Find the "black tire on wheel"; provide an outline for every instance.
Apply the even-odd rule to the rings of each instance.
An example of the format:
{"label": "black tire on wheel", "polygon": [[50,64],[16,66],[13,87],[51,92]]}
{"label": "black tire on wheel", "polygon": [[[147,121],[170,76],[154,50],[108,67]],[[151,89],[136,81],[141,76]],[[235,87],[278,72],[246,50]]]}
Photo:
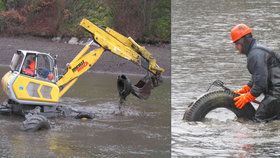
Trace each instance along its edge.
{"label": "black tire on wheel", "polygon": [[249,103],[242,109],[237,109],[234,105],[234,103],[233,98],[237,96],[237,95],[229,91],[223,91],[219,90],[221,91],[215,91],[208,93],[204,95],[194,102],[188,106],[188,108],[185,113],[183,119],[187,121],[202,121],[205,117],[210,111],[220,107],[229,109],[230,110],[239,118],[248,119],[246,120],[251,120],[253,119],[255,114],[255,110],[251,103]]}
{"label": "black tire on wheel", "polygon": [[48,129],[50,128],[50,124],[47,119],[47,118],[41,115],[35,115],[37,114],[33,115],[27,116],[26,120],[23,123],[21,129],[24,131],[34,132],[40,130]]}
{"label": "black tire on wheel", "polygon": [[90,113],[84,112],[82,112],[75,116],[75,119],[83,119],[84,118],[89,119],[93,119],[94,117],[94,115]]}

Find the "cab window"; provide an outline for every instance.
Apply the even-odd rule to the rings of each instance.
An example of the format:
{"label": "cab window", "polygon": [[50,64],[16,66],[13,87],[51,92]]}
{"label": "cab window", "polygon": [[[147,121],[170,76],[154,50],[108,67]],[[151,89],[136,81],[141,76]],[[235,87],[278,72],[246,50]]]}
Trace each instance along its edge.
{"label": "cab window", "polygon": [[52,59],[47,55],[43,54],[39,54],[37,60],[38,58],[37,67],[37,73],[39,78],[44,79],[49,81],[53,81],[54,80],[53,69],[54,64]]}
{"label": "cab window", "polygon": [[17,51],[19,52],[15,53],[10,64],[10,67],[12,71],[16,71],[19,72],[20,71],[20,67],[22,63],[24,56],[21,52]]}
{"label": "cab window", "polygon": [[34,54],[27,54],[24,62],[23,65],[21,73],[26,75],[34,77],[36,74],[35,75],[36,60],[36,55]]}

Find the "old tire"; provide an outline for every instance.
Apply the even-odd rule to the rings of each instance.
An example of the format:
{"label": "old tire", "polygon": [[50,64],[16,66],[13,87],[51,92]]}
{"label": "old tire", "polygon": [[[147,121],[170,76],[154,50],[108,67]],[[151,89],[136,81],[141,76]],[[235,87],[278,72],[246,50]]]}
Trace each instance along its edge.
{"label": "old tire", "polygon": [[50,128],[50,124],[47,119],[47,118],[41,115],[33,114],[35,115],[32,115],[28,116],[24,122],[23,123],[21,128],[23,131],[34,132],[40,130],[48,129]]}
{"label": "old tire", "polygon": [[246,119],[247,120],[251,120],[253,119],[255,114],[255,110],[251,103],[249,103],[242,109],[237,109],[234,105],[234,103],[233,98],[237,96],[237,95],[229,91],[214,91],[204,95],[194,102],[188,106],[188,108],[185,113],[183,119],[187,121],[202,121],[209,112],[217,108],[225,108],[231,110],[237,117],[238,118]]}
{"label": "old tire", "polygon": [[85,119],[83,118],[88,119],[93,119],[94,118],[94,114],[89,113],[85,112],[80,112],[79,114],[75,116],[75,119]]}

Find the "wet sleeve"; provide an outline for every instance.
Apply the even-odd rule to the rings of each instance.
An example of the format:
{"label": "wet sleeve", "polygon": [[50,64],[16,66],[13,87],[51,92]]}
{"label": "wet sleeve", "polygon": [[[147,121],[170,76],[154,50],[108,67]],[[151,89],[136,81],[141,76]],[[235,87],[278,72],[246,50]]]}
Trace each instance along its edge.
{"label": "wet sleeve", "polygon": [[252,75],[252,79],[253,83],[251,89],[251,94],[256,97],[258,97],[261,93],[265,92],[268,86],[267,85],[268,73],[266,60],[265,53],[257,52],[256,52],[254,56],[251,57],[248,61],[248,68]]}
{"label": "wet sleeve", "polygon": [[251,76],[251,79],[247,84],[251,89],[253,85],[253,78]]}

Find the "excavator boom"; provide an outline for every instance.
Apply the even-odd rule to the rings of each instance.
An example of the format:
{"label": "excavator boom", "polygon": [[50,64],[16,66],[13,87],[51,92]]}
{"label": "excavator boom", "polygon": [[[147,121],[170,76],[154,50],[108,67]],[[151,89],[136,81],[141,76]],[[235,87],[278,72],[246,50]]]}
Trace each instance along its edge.
{"label": "excavator boom", "polygon": [[[148,73],[148,77],[144,77],[136,86],[128,85],[124,84],[131,84],[128,82],[126,77],[120,77],[118,81],[119,90],[120,94],[131,92],[140,98],[147,98],[148,95],[141,92],[148,92],[149,94],[151,88],[158,86],[160,80],[161,74],[165,71],[157,65],[156,60],[152,56],[150,52],[143,47],[137,44],[132,38],[128,37],[128,38],[113,30],[107,27],[103,29],[95,25],[86,19],[84,19],[79,23],[83,27],[93,35],[94,41],[100,45],[100,47],[91,51],[89,51],[91,43],[87,44],[78,54],[67,66],[67,71],[56,83],[60,89],[59,97],[65,94],[68,90],[77,80],[79,76],[85,72],[96,63],[105,50],[108,50],[115,54],[132,62],[142,67],[154,75],[151,78]],[[147,83],[151,85],[147,87]]]}
{"label": "excavator boom", "polygon": [[141,66],[155,75],[160,76],[163,72],[164,70],[157,65],[156,61],[152,56],[150,52],[143,47],[137,44],[132,38],[128,37],[128,38],[111,29],[108,26],[104,29],[102,29],[92,23],[88,20],[87,19],[83,19],[79,24],[83,27],[93,35],[95,41],[102,47],[109,50],[113,53],[121,57],[131,61]]}

